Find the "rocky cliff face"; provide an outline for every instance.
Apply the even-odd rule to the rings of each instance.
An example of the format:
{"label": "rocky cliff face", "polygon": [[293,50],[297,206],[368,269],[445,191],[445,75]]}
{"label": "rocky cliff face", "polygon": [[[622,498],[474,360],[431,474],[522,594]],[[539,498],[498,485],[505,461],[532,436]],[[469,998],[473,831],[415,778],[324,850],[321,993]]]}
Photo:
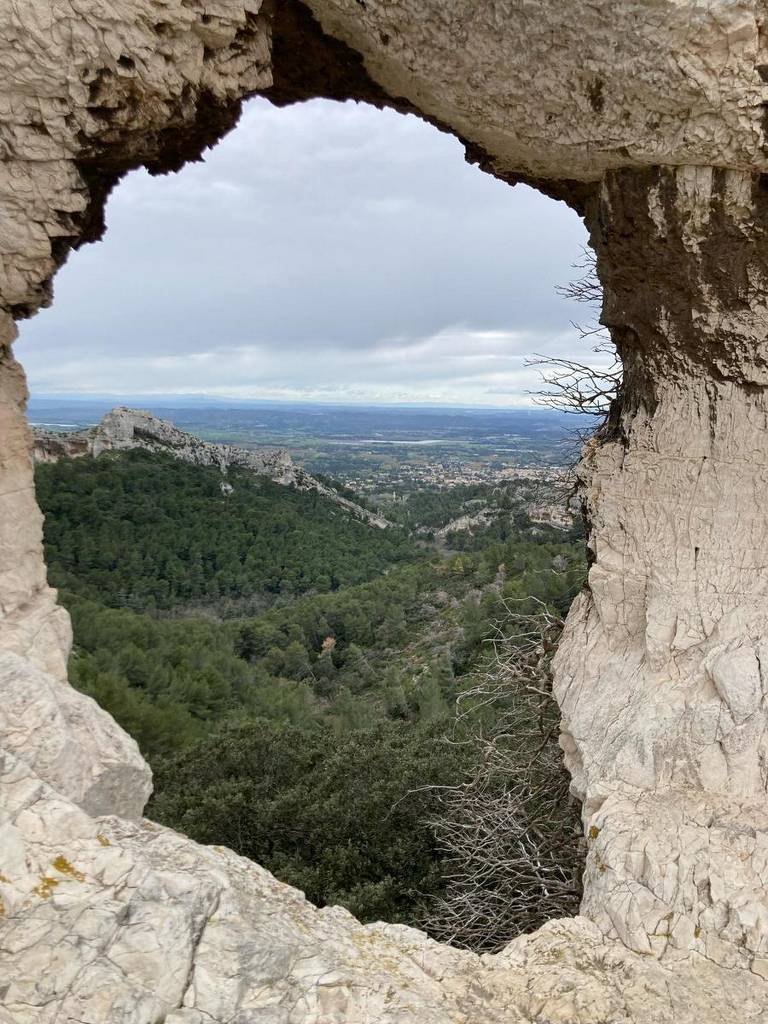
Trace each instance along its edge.
{"label": "rocky cliff face", "polygon": [[[768,288],[766,218],[768,31],[760,0],[522,0],[515,2],[340,0],[128,0],[83,8],[67,0],[0,0],[0,135],[4,159],[0,168],[0,650],[9,652],[0,859],[1,1016],[12,1022],[381,1022],[758,1022],[768,1015],[768,836],[766,767],[768,594],[766,583],[768,408]],[[105,194],[123,172],[142,163],[155,172],[179,167],[235,123],[240,98],[256,90],[283,104],[315,95],[358,98],[419,113],[465,140],[469,156],[506,181],[526,180],[572,204],[588,221],[605,291],[604,317],[623,358],[626,381],[609,423],[584,453],[580,490],[590,529],[590,584],[573,607],[558,658],[556,688],[563,713],[562,746],[583,806],[589,849],[582,917],[550,924],[491,959],[455,952],[404,928],[359,925],[339,911],[316,911],[257,868],[226,851],[206,850],[150,824],[129,823],[146,785],[129,742],[87,722],[97,711],[65,687],[68,624],[46,584],[32,481],[22,373],[10,354],[14,322],[50,299],[50,279],[70,248],[100,235]],[[47,705],[60,743],[34,741]],[[134,771],[136,800],[125,802],[125,784]],[[77,771],[67,749],[94,760]]]}
{"label": "rocky cliff face", "polygon": [[[63,457],[97,456],[105,451],[139,449],[166,454],[195,465],[218,467],[224,476],[230,466],[240,467],[286,486],[316,491],[357,519],[382,529],[391,525],[385,518],[347,499],[294,464],[286,450],[250,450],[228,445],[207,442],[179,429],[172,422],[156,417],[148,411],[117,407],[105,415],[95,427],[72,433],[58,433],[37,429],[33,429],[33,456],[36,461],[51,462]],[[232,485],[222,480],[222,493],[232,493]]]}

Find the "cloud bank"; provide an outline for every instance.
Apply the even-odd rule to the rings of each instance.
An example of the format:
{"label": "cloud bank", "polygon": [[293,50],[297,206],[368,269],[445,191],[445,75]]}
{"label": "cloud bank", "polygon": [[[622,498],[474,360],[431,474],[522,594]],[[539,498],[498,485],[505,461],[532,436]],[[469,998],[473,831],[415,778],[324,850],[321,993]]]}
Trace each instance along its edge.
{"label": "cloud bank", "polygon": [[134,172],[117,188],[108,205],[106,239],[75,254],[56,279],[54,306],[23,326],[18,348],[35,393],[198,393],[245,398],[418,402],[504,405],[525,404],[537,378],[524,359],[533,352],[584,357],[586,348],[569,322],[586,314],[555,294],[555,286],[568,281],[587,235],[573,212],[523,186],[510,188],[465,163],[459,142],[415,118],[360,105],[315,101],[280,110],[257,99],[247,106],[239,126],[200,162],[164,179]]}

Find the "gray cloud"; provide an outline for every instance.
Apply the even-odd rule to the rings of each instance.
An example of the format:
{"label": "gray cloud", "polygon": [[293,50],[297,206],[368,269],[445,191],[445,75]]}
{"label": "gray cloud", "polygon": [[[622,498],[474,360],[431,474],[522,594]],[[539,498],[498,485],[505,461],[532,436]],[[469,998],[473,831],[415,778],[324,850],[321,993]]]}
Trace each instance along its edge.
{"label": "gray cloud", "polygon": [[574,213],[522,186],[512,189],[465,164],[459,143],[416,119],[359,105],[316,101],[279,111],[258,99],[249,104],[238,128],[201,162],[167,178],[154,179],[142,172],[131,175],[109,200],[106,240],[75,254],[56,280],[56,305],[23,327],[19,350],[36,392],[121,392],[200,391],[244,397],[268,397],[493,402],[521,397],[536,379],[522,358],[533,351],[584,354],[569,321],[585,314],[554,294],[554,286],[565,282],[587,236]]}

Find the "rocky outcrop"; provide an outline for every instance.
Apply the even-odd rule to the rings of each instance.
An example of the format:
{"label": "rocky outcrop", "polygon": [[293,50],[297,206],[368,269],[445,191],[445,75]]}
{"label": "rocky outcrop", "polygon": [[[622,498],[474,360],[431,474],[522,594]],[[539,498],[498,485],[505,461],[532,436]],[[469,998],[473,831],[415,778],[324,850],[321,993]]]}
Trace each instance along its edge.
{"label": "rocky outcrop", "polygon": [[54,463],[63,458],[75,458],[91,454],[88,433],[84,431],[62,433],[44,428],[32,426],[32,456],[35,463]]}
{"label": "rocky outcrop", "polygon": [[3,749],[28,765],[37,776],[47,781],[58,793],[92,815],[117,814],[127,818],[140,818],[151,791],[151,772],[141,757],[137,746],[93,700],[44,673],[34,670],[26,660],[9,653],[0,654],[0,731]]}
{"label": "rocky outcrop", "polygon": [[[359,98],[419,113],[465,140],[470,158],[509,182],[525,180],[572,204],[588,220],[605,294],[604,316],[624,362],[626,380],[607,426],[586,449],[579,489],[589,525],[590,585],[573,607],[556,664],[556,693],[563,711],[562,745],[583,809],[589,847],[582,917],[546,926],[497,957],[481,959],[441,947],[406,929],[359,925],[339,911],[317,912],[257,868],[224,851],[206,850],[154,826],[92,817],[76,805],[89,786],[87,771],[72,789],[53,748],[32,749],[28,764],[7,752],[3,796],[0,1012],[10,1021],[149,1021],[400,1022],[758,1022],[768,1014],[768,841],[766,764],[768,595],[765,570],[768,427],[768,243],[766,227],[768,33],[760,0],[522,0],[510,2],[343,0],[120,0],[83,9],[69,0],[0,0],[0,145],[0,504],[0,649],[11,652],[14,680],[27,672],[32,699],[79,702],[62,680],[68,642],[66,619],[46,585],[23,411],[24,381],[10,354],[14,322],[50,300],[50,278],[71,248],[100,235],[104,196],[123,172],[143,163],[156,173],[181,166],[235,123],[241,97],[262,90],[280,104],[316,95]],[[103,732],[103,758],[128,747]],[[56,726],[80,741],[71,709]]]}
{"label": "rocky outcrop", "polygon": [[768,204],[760,182],[746,174],[685,169],[608,175],[588,214],[605,286],[604,316],[619,346],[626,370],[622,399],[600,439],[589,445],[580,469],[582,496],[591,527],[589,587],[575,602],[557,658],[556,695],[563,712],[562,743],[587,824],[596,837],[587,862],[584,910],[611,936],[633,948],[666,957],[697,949],[714,962],[765,973],[768,948],[768,897],[766,809],[768,735],[768,594],[764,569],[768,535],[764,490],[766,477],[768,282],[765,248]]}
{"label": "rocky outcrop", "polygon": [[571,197],[580,192],[579,182],[599,182],[606,173],[615,168],[679,165],[760,170],[767,166],[762,105],[768,97],[763,71],[768,51],[763,4],[756,0],[716,0],[703,6],[693,0],[632,0],[562,3],[557,0],[522,0],[518,3],[466,3],[459,0],[404,0],[395,7],[386,0],[306,0],[325,31],[363,56],[365,69],[394,104],[406,102],[469,142],[472,155],[481,156],[498,175],[529,178],[546,188],[559,181]]}
{"label": "rocky outcrop", "polygon": [[207,442],[179,429],[171,422],[155,416],[148,411],[117,407],[105,415],[99,423],[87,433],[90,455],[97,456],[106,451],[133,449],[137,448],[169,454],[183,461],[198,465],[216,466],[225,474],[229,466],[243,467],[257,475],[264,475],[281,484],[301,485],[304,474],[295,467],[288,452],[284,450],[248,450],[227,445]]}
{"label": "rocky outcrop", "polygon": [[482,508],[475,512],[462,515],[450,521],[433,532],[437,538],[447,538],[449,534],[464,531],[473,532],[475,528],[484,529],[504,513],[501,509],[493,508]]}
{"label": "rocky outcrop", "polygon": [[606,941],[599,927],[583,917],[548,924],[533,936],[519,939],[500,955],[483,957],[446,947],[407,927],[381,924],[362,926],[341,908],[317,910],[261,868],[223,848],[205,848],[153,823],[89,816],[35,777],[26,765],[5,754],[1,772],[3,855],[0,895],[4,911],[0,952],[0,977],[6,978],[0,1020],[15,1024],[60,1020],[133,1024],[271,1021],[289,1024],[538,1024],[542,1022],[668,1024],[706,1020],[719,1023],[764,1020],[768,983],[758,973],[714,969],[704,956],[669,965]]}
{"label": "rocky outcrop", "polygon": [[[240,467],[259,476],[265,476],[277,483],[303,490],[314,490],[355,518],[370,525],[383,529],[391,525],[385,518],[351,501],[294,464],[289,453],[284,450],[253,450],[205,441],[179,429],[171,422],[155,416],[148,411],[117,407],[105,415],[95,427],[71,433],[59,433],[33,428],[33,456],[36,461],[51,462],[63,457],[97,456],[106,451],[140,449],[169,455],[195,465],[218,467],[224,476],[230,466]],[[222,480],[222,494],[232,493],[232,485]]]}
{"label": "rocky outcrop", "polygon": [[56,605],[56,593],[48,587],[42,553],[42,516],[35,501],[32,465],[29,457],[30,433],[24,414],[26,388],[22,370],[12,357],[8,343],[14,334],[10,328],[3,334],[2,314],[0,314],[0,651],[10,650],[29,659],[31,664],[64,680],[71,641],[71,632],[67,613]]}

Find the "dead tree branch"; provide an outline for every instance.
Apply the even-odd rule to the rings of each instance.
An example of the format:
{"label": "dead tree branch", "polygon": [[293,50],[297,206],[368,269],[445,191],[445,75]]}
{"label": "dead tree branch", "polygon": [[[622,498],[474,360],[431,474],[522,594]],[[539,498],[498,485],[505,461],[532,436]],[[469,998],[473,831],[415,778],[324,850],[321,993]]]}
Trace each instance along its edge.
{"label": "dead tree branch", "polygon": [[557,289],[561,296],[586,305],[592,309],[594,316],[585,324],[572,324],[582,339],[589,339],[592,352],[598,356],[609,356],[608,360],[601,359],[594,363],[535,355],[526,364],[540,369],[545,388],[535,394],[539,403],[563,412],[583,414],[604,420],[621,386],[622,365],[608,331],[599,322],[598,318],[602,300],[602,289],[597,274],[596,255],[592,249],[585,247],[579,260],[572,266],[582,273],[570,283]]}
{"label": "dead tree branch", "polygon": [[560,482],[560,489],[565,501],[572,495],[574,484],[573,470],[587,441],[606,423],[615,399],[621,394],[623,366],[608,331],[599,322],[599,313],[602,303],[602,288],[596,272],[596,255],[592,249],[585,247],[579,260],[573,266],[581,274],[568,284],[557,289],[562,296],[590,307],[594,315],[584,324],[572,323],[582,339],[587,339],[595,359],[582,361],[534,354],[525,364],[538,369],[542,382],[541,388],[532,393],[536,403],[564,413],[575,414],[591,420],[586,427],[577,427],[569,433],[571,442],[566,457],[567,470]]}
{"label": "dead tree branch", "polygon": [[447,861],[445,894],[432,902],[423,924],[432,935],[458,946],[483,951],[497,951],[518,935],[537,927],[552,917],[576,914],[580,900],[583,859],[580,820],[558,744],[559,712],[551,693],[551,662],[564,622],[543,603],[531,598],[533,613],[510,612],[493,639],[494,657],[486,672],[460,698],[460,717],[475,724],[478,761],[464,784],[440,793],[441,812],[429,822]]}

